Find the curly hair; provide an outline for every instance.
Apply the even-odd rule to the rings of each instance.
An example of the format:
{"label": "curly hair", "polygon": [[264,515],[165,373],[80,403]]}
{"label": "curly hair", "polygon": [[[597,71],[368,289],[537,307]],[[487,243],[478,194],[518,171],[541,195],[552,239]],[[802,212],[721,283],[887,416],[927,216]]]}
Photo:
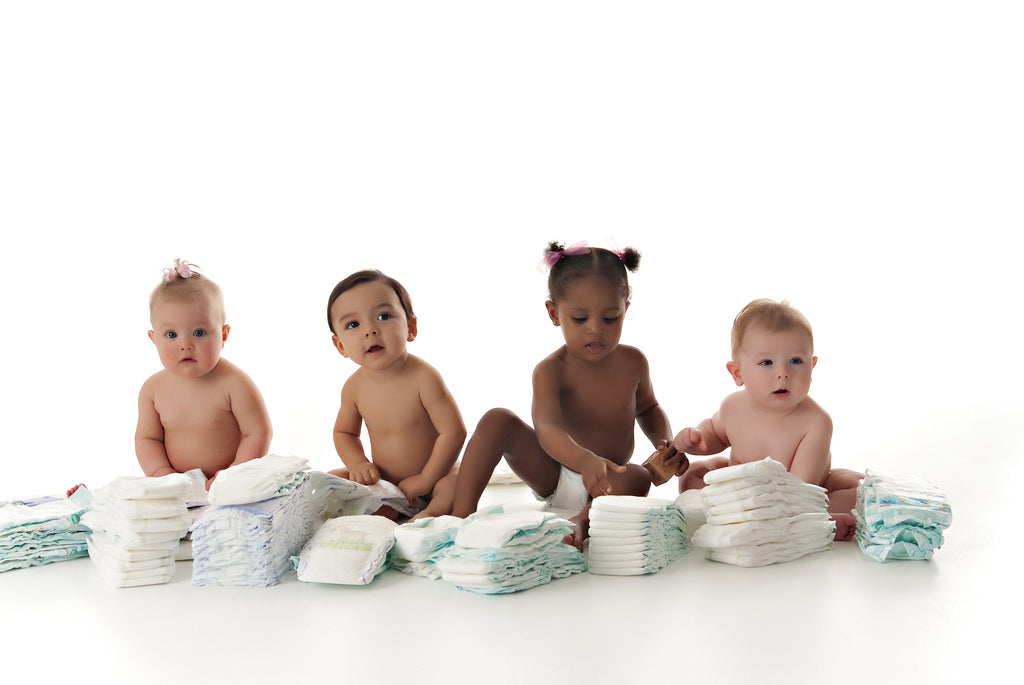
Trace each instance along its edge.
{"label": "curly hair", "polygon": [[556,302],[562,297],[573,282],[584,277],[601,277],[619,289],[624,299],[628,302],[632,293],[629,285],[627,272],[635,272],[639,266],[641,255],[635,248],[628,247],[620,252],[614,252],[605,248],[589,247],[578,250],[569,249],[557,242],[550,242],[545,252],[545,261],[551,264],[548,280],[548,289],[550,302]]}

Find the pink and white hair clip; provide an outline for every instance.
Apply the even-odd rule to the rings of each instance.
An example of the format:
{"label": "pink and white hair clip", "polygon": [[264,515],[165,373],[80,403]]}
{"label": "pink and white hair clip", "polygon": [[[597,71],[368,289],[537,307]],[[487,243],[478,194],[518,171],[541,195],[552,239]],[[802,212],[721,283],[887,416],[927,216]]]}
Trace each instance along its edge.
{"label": "pink and white hair clip", "polygon": [[193,273],[193,266],[186,260],[175,259],[172,268],[163,268],[163,280],[167,282],[172,282],[178,279],[187,279],[191,277]]}

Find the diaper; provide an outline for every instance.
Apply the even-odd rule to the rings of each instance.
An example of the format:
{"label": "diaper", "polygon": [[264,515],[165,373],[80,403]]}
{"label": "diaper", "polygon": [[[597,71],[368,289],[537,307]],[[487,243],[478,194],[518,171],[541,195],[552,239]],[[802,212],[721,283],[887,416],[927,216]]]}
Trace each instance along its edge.
{"label": "diaper", "polygon": [[89,556],[103,579],[112,587],[131,587],[169,582],[174,572],[179,541],[186,533],[192,521],[184,502],[193,477],[182,474],[170,474],[158,478],[136,477],[122,477],[93,492],[94,506],[82,516],[82,522],[90,531],[88,542]]}
{"label": "diaper", "polygon": [[534,493],[535,497],[545,504],[545,508],[555,510],[570,512],[572,516],[580,512],[592,500],[584,485],[582,475],[561,465],[558,483],[553,494],[547,497],[542,497]]}
{"label": "diaper", "polygon": [[590,512],[590,539],[587,553],[590,573],[608,575],[639,575],[657,572],[683,555],[688,550],[683,513],[672,500],[627,496],[607,495],[594,499]]}
{"label": "diaper", "polygon": [[[709,472],[705,477],[706,487],[698,491],[703,515],[706,520],[692,535],[692,544],[705,548],[706,559],[742,566],[759,566],[790,561],[805,555],[829,549],[833,541],[835,525],[827,513],[828,500],[826,491],[818,486],[805,483],[798,477],[787,472],[782,464],[769,458],[761,461],[727,467]],[[689,495],[686,506],[696,507],[695,495]]]}
{"label": "diaper", "polygon": [[299,581],[354,585],[367,585],[386,567],[387,554],[395,543],[396,523],[380,516],[363,515],[336,518],[326,521],[293,560]]}
{"label": "diaper", "polygon": [[894,559],[913,560],[928,560],[943,543],[943,532],[952,522],[951,508],[945,494],[932,484],[917,477],[868,470],[857,490],[857,501],[853,514],[856,524],[855,538],[864,554],[878,561]]}
{"label": "diaper", "polygon": [[586,562],[578,549],[560,542],[573,531],[568,522],[549,512],[528,511],[505,513],[500,506],[472,514],[458,528],[453,542],[435,562],[443,580],[461,589],[482,594],[503,594],[520,591],[586,570]]}
{"label": "diaper", "polygon": [[292,559],[313,536],[324,520],[339,513],[336,508],[361,503],[376,507],[379,501],[359,496],[362,487],[332,475],[314,471],[303,472],[299,484],[284,495],[244,505],[208,506],[192,525],[193,585],[268,586],[276,584],[295,570]]}
{"label": "diaper", "polygon": [[299,485],[308,467],[307,460],[292,456],[268,455],[264,457],[237,464],[220,472],[210,487],[208,495],[210,504],[221,506],[244,504],[261,501],[286,494]]}
{"label": "diaper", "polygon": [[88,507],[89,491],[81,487],[71,498],[43,497],[0,504],[0,572],[86,556],[87,530],[80,522],[81,517]]}

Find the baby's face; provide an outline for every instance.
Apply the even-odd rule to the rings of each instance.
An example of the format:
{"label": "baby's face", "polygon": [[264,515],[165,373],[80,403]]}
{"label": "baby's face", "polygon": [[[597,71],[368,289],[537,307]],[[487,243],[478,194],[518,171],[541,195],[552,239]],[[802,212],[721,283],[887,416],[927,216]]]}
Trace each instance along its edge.
{"label": "baby's face", "polygon": [[797,329],[778,331],[771,331],[755,326],[746,331],[740,348],[739,359],[729,363],[729,369],[738,385],[745,386],[755,404],[766,409],[788,411],[794,408],[808,396],[812,372],[817,360],[813,355],[810,337],[803,331]]}
{"label": "baby's face", "polygon": [[341,294],[331,306],[331,319],[335,333],[333,340],[336,347],[341,354],[361,366],[381,371],[406,356],[406,343],[415,337],[415,323],[409,322],[397,294],[386,282],[372,281],[360,284]]}
{"label": "baby's face", "polygon": [[571,283],[557,303],[547,302],[549,316],[554,323],[561,327],[568,351],[573,356],[588,362],[596,362],[608,356],[618,344],[621,337],[625,313],[628,306],[618,287],[602,279],[596,278],[582,278]]}
{"label": "baby's face", "polygon": [[222,350],[230,328],[222,321],[217,310],[205,296],[191,300],[167,299],[158,301],[152,310],[151,321],[154,330],[149,331],[149,336],[156,346],[162,364],[167,371],[183,377],[200,377],[212,371],[220,360]]}

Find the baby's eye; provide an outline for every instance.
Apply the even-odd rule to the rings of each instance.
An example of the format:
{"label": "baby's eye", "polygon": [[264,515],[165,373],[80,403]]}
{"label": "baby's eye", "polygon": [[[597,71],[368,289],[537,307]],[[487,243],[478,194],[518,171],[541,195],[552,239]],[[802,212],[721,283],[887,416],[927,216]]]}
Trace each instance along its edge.
{"label": "baby's eye", "polygon": [[803,359],[798,357],[797,357],[790,359],[790,363],[794,365],[799,365],[803,364]]}
{"label": "baby's eye", "polygon": [[205,331],[202,329],[198,329],[193,332],[193,336],[197,338],[201,338],[205,335]]}
{"label": "baby's eye", "polygon": [[359,323],[355,321],[351,321],[346,324],[345,324],[344,328],[347,330],[353,330],[359,327]]}
{"label": "baby's eye", "polygon": [[768,366],[772,366],[773,363],[772,360],[766,360],[768,359],[760,361],[758,365],[767,367]]}
{"label": "baby's eye", "polygon": [[393,318],[391,314],[387,313],[382,313],[378,315],[377,319],[380,321],[385,321],[389,320]]}
{"label": "baby's eye", "polygon": [[578,324],[582,324],[586,322],[587,321],[587,317],[577,317],[573,316],[575,317],[571,317],[572,321]]}
{"label": "baby's eye", "polygon": [[177,337],[177,333],[173,331],[168,331],[164,336],[168,339],[174,339]]}
{"label": "baby's eye", "polygon": [[608,324],[612,324],[616,322],[616,320],[617,322],[619,317],[604,317],[604,322]]}

